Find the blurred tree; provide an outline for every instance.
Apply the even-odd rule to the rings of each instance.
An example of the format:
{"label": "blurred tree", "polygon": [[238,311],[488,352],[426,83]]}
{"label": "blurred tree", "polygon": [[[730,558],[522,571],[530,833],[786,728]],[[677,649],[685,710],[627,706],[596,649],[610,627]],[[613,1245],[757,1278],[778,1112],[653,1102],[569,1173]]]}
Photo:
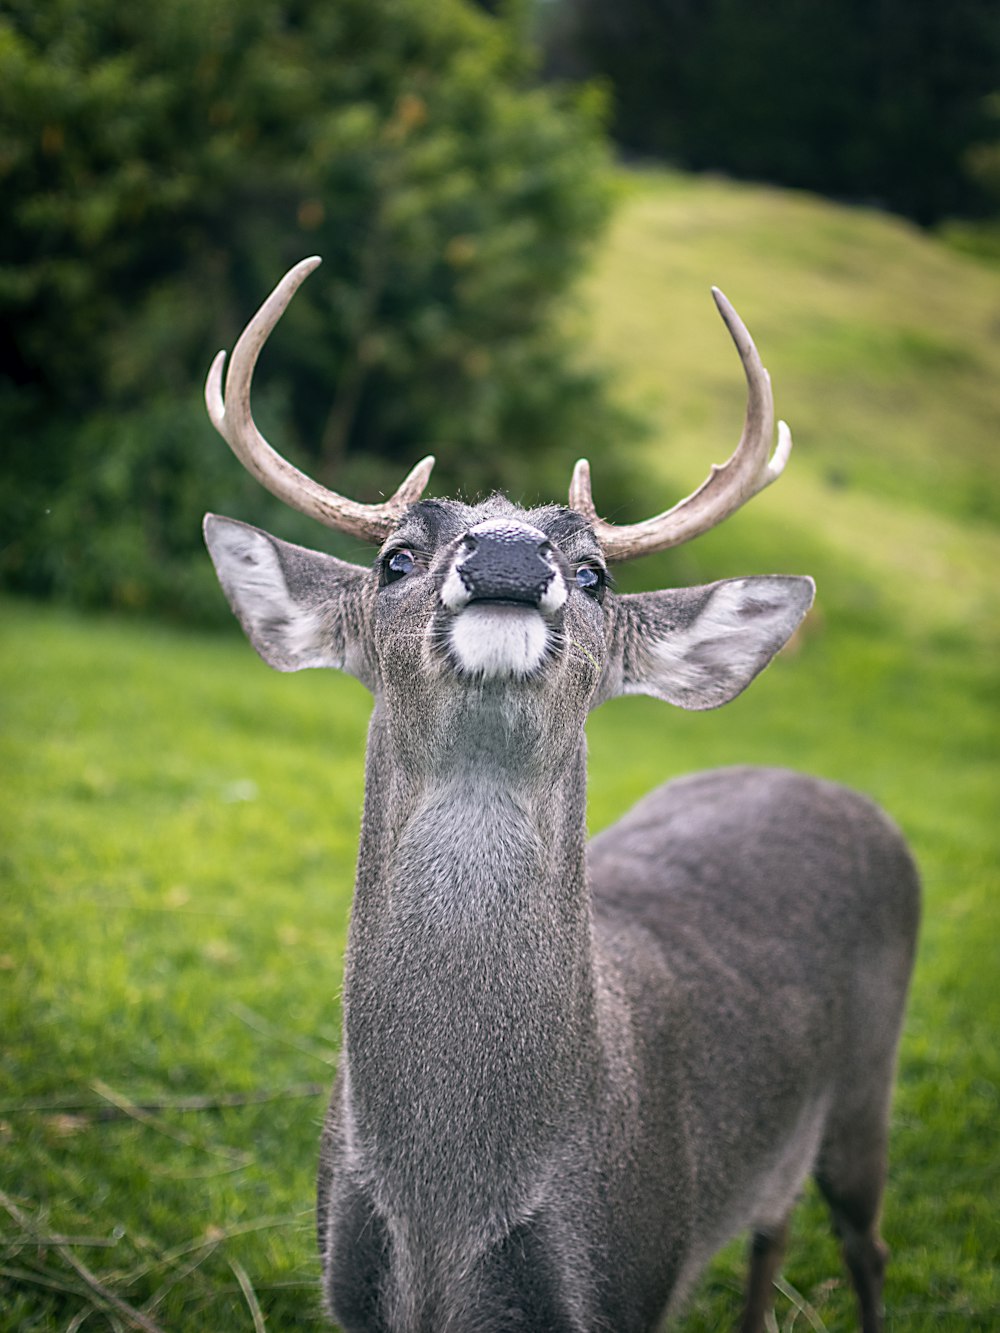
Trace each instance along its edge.
{"label": "blurred tree", "polygon": [[988,215],[971,219],[950,219],[940,230],[945,239],[956,248],[994,265],[1000,265],[1000,91],[994,91],[984,101],[986,128],[982,137],[970,144],[964,156],[964,165],[969,176],[981,189],[992,206]]}
{"label": "blurred tree", "polygon": [[2,0],[0,26],[0,427],[9,482],[0,505],[0,576],[18,588],[191,611],[203,605],[197,520],[206,500],[260,519],[270,504],[248,487],[205,421],[199,387],[212,352],[231,343],[257,304],[291,263],[314,251],[327,262],[296,299],[265,357],[255,409],[266,431],[317,478],[365,498],[396,484],[404,469],[430,448],[439,456],[438,489],[502,487],[527,494],[563,494],[573,458],[630,427],[567,334],[563,298],[608,210],[600,100],[591,92],[535,89],[519,26],[454,0],[166,0],[148,8],[113,0]]}
{"label": "blurred tree", "polygon": [[991,0],[772,0],[554,0],[541,11],[549,71],[562,76],[608,76],[614,93],[614,137],[628,150],[668,158],[688,168],[722,170],[885,206],[929,225],[946,216],[986,210],[989,200],[963,163],[968,146],[983,136],[985,95],[996,87],[1000,58],[1000,5]]}

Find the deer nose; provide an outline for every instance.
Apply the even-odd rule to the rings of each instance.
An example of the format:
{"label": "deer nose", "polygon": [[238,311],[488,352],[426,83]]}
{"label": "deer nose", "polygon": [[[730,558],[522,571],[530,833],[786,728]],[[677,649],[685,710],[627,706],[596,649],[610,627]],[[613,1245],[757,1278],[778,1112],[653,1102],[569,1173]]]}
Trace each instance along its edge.
{"label": "deer nose", "polygon": [[503,524],[494,520],[471,529],[462,539],[443,592],[446,605],[456,611],[472,602],[503,602],[523,604],[546,611],[555,611],[566,599],[565,584],[555,559],[552,545],[544,533],[527,525]]}
{"label": "deer nose", "polygon": [[533,533],[498,532],[487,534],[468,533],[462,544],[467,553],[457,568],[459,577],[470,595],[470,600],[500,600],[527,603],[537,607],[556,573],[552,564],[544,558],[552,549],[547,540],[540,541]]}

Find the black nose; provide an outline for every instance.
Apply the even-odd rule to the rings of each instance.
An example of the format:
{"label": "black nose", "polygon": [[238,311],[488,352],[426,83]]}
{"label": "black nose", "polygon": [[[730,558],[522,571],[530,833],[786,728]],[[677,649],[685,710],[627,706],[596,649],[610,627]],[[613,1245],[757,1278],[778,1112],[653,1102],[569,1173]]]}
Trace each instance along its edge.
{"label": "black nose", "polygon": [[533,534],[513,531],[477,534],[469,533],[463,540],[463,545],[468,554],[458,563],[457,572],[472,601],[484,600],[523,602],[537,607],[555,575],[554,567],[543,557],[552,549],[550,543]]}

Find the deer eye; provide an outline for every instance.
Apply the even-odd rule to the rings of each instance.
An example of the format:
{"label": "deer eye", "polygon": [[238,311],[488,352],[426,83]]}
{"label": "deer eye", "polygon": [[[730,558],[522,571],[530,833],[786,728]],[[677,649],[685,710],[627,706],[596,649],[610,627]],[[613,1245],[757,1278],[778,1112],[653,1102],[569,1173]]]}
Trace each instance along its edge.
{"label": "deer eye", "polygon": [[383,562],[382,568],[383,584],[390,584],[397,581],[412,572],[416,563],[413,553],[408,549],[399,549],[387,556]]}
{"label": "deer eye", "polygon": [[583,591],[599,601],[603,598],[606,584],[606,573],[602,567],[594,565],[581,565],[576,572],[576,584]]}

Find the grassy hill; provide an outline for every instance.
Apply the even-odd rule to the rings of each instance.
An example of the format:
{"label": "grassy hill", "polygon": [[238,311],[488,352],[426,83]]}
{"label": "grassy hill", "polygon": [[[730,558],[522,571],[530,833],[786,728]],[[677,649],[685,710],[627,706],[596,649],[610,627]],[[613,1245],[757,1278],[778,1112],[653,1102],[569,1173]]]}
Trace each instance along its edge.
{"label": "grassy hill", "polygon": [[[820,586],[818,610],[794,645],[744,697],[717,713],[690,716],[645,699],[619,700],[591,720],[591,824],[601,828],[657,781],[692,768],[738,762],[780,763],[837,778],[876,795],[906,829],[925,873],[928,906],[896,1097],[885,1233],[895,1254],[886,1293],[891,1330],[986,1330],[1000,1321],[997,1125],[1000,1114],[997,851],[997,436],[1000,425],[1000,273],[978,268],[900,222],[786,193],[659,173],[622,177],[619,219],[584,288],[597,359],[616,365],[624,397],[642,402],[652,421],[632,518],[672,504],[729,452],[741,428],[743,395],[740,365],[708,295],[712,282],[726,290],[754,333],[797,443],[786,476],[715,534],[621,573],[623,586],[687,582],[759,570],[813,572]],[[354,682],[326,673],[271,674],[242,641],[8,603],[0,607],[0,904],[0,1330],[156,1327],[177,1329],[320,1328],[311,1215],[318,1129],[339,1038],[337,1002],[360,805],[367,694]],[[779,1328],[852,1329],[852,1302],[822,1208],[810,1192],[796,1217],[778,1310]],[[681,1328],[687,1333],[733,1326],[743,1260],[735,1244],[710,1269]]]}
{"label": "grassy hill", "polygon": [[[778,415],[790,422],[796,446],[787,474],[746,512],[690,549],[692,567],[728,565],[745,548],[769,562],[798,543],[822,542],[838,569],[842,562],[881,585],[893,612],[907,612],[914,628],[953,626],[995,644],[998,627],[995,569],[1000,561],[1000,275],[958,255],[904,221],[866,210],[841,208],[802,194],[659,172],[622,177],[618,219],[585,289],[596,357],[617,367],[623,396],[643,404],[654,425],[644,457],[650,480],[628,517],[641,516],[688,493],[736,442],[742,420],[743,386],[738,360],[709,296],[712,284],[724,289],[750,327],[772,376]],[[599,463],[595,462],[595,498],[599,504]]]}

